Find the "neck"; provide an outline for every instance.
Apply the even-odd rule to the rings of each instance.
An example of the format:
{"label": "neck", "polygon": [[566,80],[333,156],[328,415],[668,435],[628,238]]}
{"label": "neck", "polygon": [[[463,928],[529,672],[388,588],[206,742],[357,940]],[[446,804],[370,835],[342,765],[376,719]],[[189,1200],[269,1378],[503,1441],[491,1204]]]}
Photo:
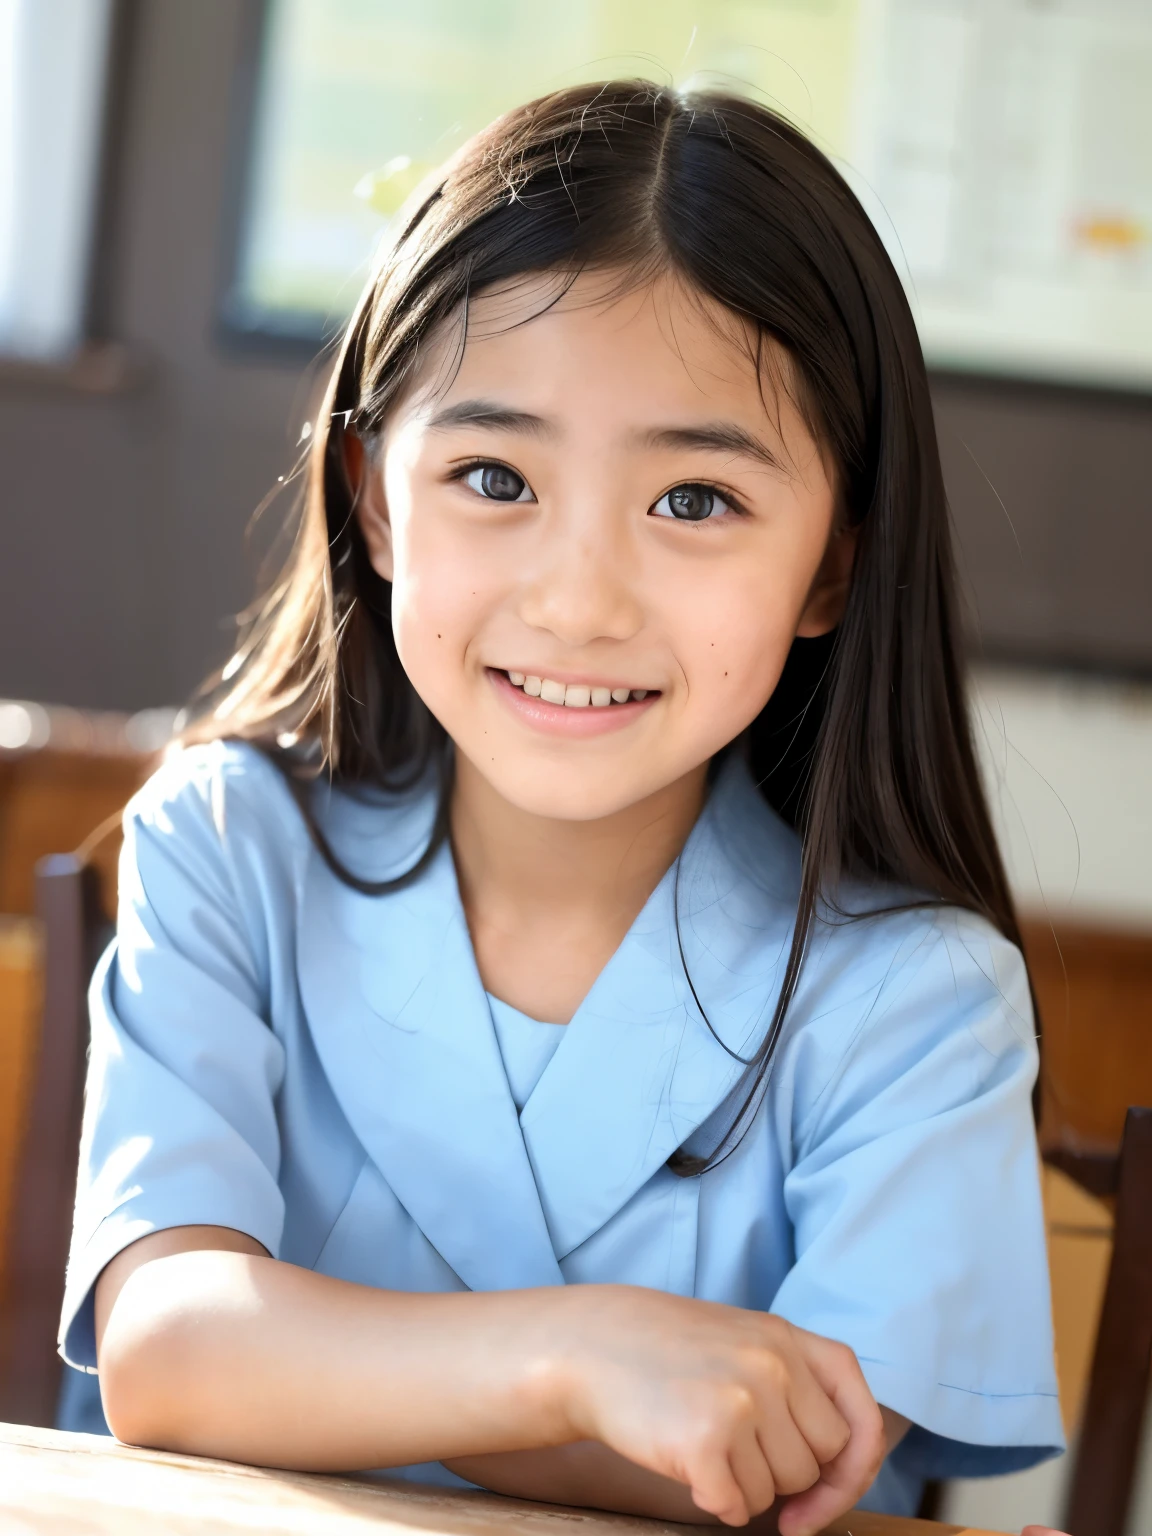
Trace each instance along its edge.
{"label": "neck", "polygon": [[592,821],[559,820],[527,813],[503,798],[464,756],[459,753],[451,813],[451,835],[460,890],[482,978],[489,990],[533,1017],[565,1023],[621,941],[651,893],[682,848],[704,802],[707,764],[628,808]]}

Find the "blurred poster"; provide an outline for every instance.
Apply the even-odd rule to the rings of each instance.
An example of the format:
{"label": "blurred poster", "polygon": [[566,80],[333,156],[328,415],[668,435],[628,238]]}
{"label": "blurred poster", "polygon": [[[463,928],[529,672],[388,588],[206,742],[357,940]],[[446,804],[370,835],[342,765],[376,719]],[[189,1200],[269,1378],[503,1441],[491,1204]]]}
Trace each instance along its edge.
{"label": "blurred poster", "polygon": [[1152,3],[1148,0],[870,0],[861,7],[855,116],[848,158],[881,207],[872,210],[911,289],[926,350],[935,364],[1117,384],[1152,385]]}
{"label": "blurred poster", "polygon": [[866,204],[906,281],[929,362],[937,367],[1132,388],[1152,389],[1152,0],[568,0],[562,7],[518,0],[270,0],[249,150],[248,189],[229,318],[237,327],[317,337],[347,314],[386,221],[412,186],[474,130],[519,101],[575,81],[626,75],[740,91],[788,114],[837,160]]}

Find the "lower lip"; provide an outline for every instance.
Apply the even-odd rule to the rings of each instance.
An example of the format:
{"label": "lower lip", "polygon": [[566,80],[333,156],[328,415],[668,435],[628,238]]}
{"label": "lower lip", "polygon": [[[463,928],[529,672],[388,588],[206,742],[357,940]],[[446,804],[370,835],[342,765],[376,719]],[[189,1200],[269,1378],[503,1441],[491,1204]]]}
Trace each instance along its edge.
{"label": "lower lip", "polygon": [[659,692],[649,693],[645,699],[607,706],[574,707],[552,704],[538,697],[529,696],[520,688],[513,685],[504,672],[488,669],[488,674],[499,696],[523,723],[542,733],[571,738],[587,738],[619,730],[632,723],[660,699]]}

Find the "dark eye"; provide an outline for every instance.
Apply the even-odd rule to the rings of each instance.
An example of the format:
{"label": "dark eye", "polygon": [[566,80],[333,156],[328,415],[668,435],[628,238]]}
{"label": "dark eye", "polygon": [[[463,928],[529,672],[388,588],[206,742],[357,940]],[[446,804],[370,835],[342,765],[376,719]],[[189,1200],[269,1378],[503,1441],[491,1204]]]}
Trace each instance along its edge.
{"label": "dark eye", "polygon": [[524,479],[508,466],[494,463],[474,467],[463,478],[465,485],[485,498],[505,502],[533,501],[533,497]]}
{"label": "dark eye", "polygon": [[728,504],[712,487],[698,484],[684,484],[675,487],[665,494],[652,508],[653,515],[687,521],[700,522],[729,509]]}

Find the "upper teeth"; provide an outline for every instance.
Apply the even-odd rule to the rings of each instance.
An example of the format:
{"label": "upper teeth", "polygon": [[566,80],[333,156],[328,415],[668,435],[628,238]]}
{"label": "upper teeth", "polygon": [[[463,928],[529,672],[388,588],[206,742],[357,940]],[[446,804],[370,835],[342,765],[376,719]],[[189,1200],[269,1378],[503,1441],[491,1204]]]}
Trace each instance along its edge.
{"label": "upper teeth", "polygon": [[649,691],[644,689],[614,688],[581,684],[563,684],[550,679],[509,671],[507,675],[510,681],[530,696],[541,697],[544,701],[569,707],[605,707],[611,704],[644,699]]}

